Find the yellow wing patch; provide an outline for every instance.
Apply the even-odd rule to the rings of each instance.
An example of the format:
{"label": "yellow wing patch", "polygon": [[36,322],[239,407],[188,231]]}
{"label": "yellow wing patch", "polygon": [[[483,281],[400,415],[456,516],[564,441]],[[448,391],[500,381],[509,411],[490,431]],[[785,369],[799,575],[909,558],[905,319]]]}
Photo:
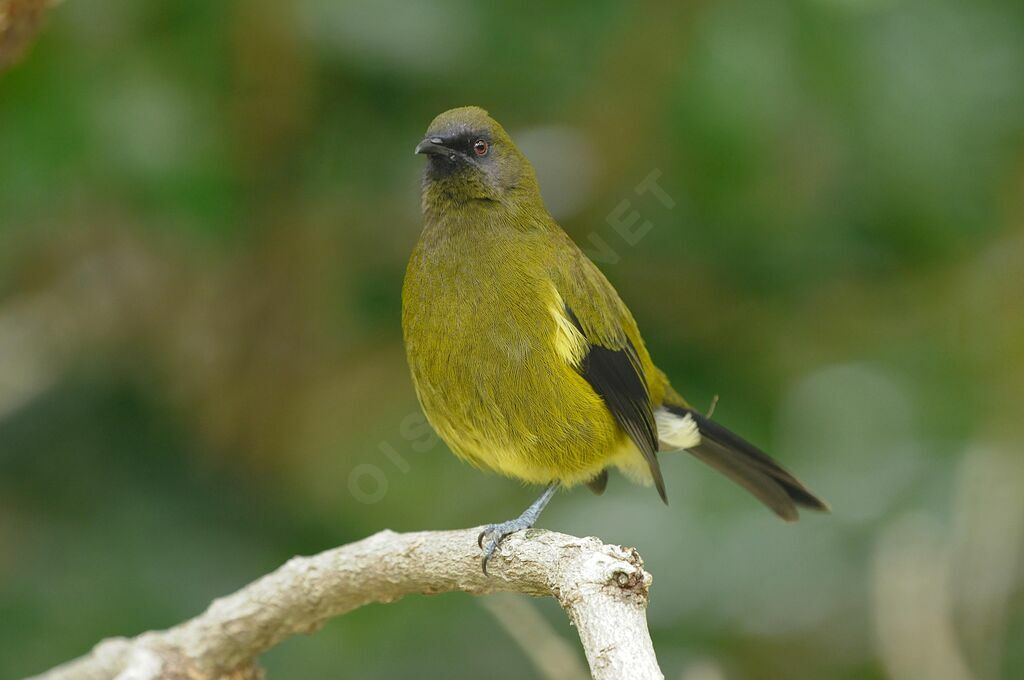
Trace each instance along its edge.
{"label": "yellow wing patch", "polygon": [[566,314],[566,307],[563,299],[556,289],[552,286],[554,301],[550,307],[550,311],[556,323],[554,343],[557,352],[567,363],[576,368],[580,366],[589,349],[589,345],[585,337]]}

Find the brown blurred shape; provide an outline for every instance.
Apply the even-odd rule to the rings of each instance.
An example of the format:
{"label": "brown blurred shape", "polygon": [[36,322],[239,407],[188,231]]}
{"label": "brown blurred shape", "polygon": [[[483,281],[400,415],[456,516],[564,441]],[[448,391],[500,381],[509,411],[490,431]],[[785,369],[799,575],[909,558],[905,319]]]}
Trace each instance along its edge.
{"label": "brown blurred shape", "polygon": [[47,9],[54,3],[49,0],[0,0],[0,71],[7,69],[19,60],[26,51],[35,35],[40,28]]}

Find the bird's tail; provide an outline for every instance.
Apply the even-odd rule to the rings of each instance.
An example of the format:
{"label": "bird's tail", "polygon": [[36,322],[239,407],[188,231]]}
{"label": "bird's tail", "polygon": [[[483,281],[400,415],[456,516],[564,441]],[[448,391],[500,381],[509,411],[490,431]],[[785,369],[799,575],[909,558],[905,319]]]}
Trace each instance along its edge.
{"label": "bird's tail", "polygon": [[[819,511],[830,512],[830,506],[815,495],[790,473],[762,451],[726,428],[694,410],[672,405],[664,405],[657,415],[659,430],[663,443],[674,448],[684,448],[693,455],[746,489],[778,516],[787,521],[795,521],[799,518],[797,507]],[[691,433],[687,442],[685,434],[688,428]]]}

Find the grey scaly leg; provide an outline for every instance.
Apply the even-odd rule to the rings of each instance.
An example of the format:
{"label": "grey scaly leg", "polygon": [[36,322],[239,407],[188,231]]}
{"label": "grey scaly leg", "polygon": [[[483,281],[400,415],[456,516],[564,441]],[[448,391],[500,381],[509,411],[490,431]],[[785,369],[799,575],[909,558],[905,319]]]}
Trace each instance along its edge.
{"label": "grey scaly leg", "polygon": [[[478,536],[478,545],[485,550],[482,559],[482,567],[484,574],[487,574],[487,563],[503,539],[509,535],[521,530],[533,527],[539,516],[558,488],[558,482],[554,482],[547,487],[541,496],[522,513],[518,518],[497,524],[488,525]],[[487,545],[484,549],[485,536],[487,541]]]}

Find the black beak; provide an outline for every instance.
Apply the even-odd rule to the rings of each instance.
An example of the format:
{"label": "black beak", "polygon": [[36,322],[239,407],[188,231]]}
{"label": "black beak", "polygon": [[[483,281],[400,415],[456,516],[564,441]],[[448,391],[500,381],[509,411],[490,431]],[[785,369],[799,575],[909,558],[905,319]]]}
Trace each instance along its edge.
{"label": "black beak", "polygon": [[420,142],[416,147],[414,153],[417,154],[440,155],[448,155],[453,152],[445,146],[445,140],[440,137],[429,137]]}

